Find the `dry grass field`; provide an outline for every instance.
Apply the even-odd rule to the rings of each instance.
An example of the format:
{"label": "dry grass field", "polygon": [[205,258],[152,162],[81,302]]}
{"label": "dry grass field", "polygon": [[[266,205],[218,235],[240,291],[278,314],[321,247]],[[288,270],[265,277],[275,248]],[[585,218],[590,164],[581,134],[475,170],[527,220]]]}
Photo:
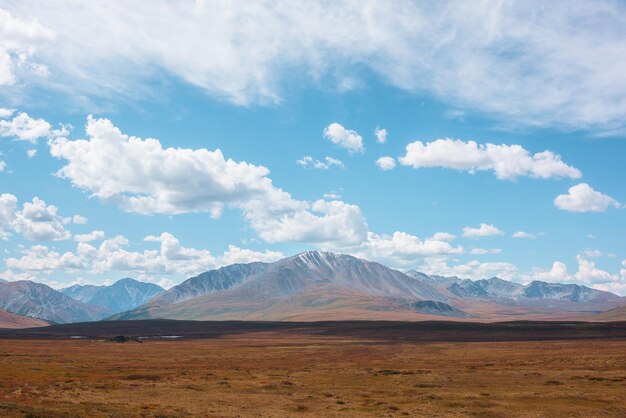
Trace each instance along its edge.
{"label": "dry grass field", "polygon": [[0,416],[52,417],[57,416],[209,416],[215,417],[328,416],[478,416],[495,417],[626,416],[626,339],[596,339],[529,342],[421,342],[356,339],[270,331],[226,336],[212,339],[149,340],[144,342],[115,343],[101,340],[39,339],[0,339]]}

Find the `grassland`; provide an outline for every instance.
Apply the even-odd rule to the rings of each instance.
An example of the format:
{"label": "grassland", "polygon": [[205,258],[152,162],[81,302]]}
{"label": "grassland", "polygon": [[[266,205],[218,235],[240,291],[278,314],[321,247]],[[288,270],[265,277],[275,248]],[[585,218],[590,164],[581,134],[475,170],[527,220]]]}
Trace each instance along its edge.
{"label": "grassland", "polygon": [[216,417],[307,416],[536,416],[626,417],[626,338],[538,341],[454,342],[406,341],[288,333],[279,330],[234,334],[209,339],[149,340],[142,342],[115,343],[94,339],[0,339],[0,416],[212,416]]}

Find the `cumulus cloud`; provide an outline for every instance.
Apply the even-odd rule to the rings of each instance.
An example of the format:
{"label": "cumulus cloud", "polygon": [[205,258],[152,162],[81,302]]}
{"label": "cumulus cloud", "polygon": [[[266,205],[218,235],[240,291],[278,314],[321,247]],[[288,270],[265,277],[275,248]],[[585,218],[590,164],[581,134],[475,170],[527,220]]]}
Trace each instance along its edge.
{"label": "cumulus cloud", "polygon": [[75,215],[71,218],[71,222],[74,224],[86,224],[88,221],[89,220],[85,217],[81,215]]}
{"label": "cumulus cloud", "polygon": [[505,233],[493,225],[489,224],[481,223],[478,228],[468,227],[463,227],[463,237],[473,238],[486,237],[493,236],[502,235]]}
{"label": "cumulus cloud", "polygon": [[[40,24],[37,20],[23,20],[16,17],[6,10],[0,8],[0,85],[5,86],[9,86],[17,83],[18,73],[31,74],[38,76],[47,75],[47,67],[43,64],[36,61],[33,58],[37,51],[37,46],[53,39],[55,34],[49,29]],[[4,117],[5,112],[0,112],[0,117]]]}
{"label": "cumulus cloud", "polygon": [[383,144],[387,142],[388,132],[386,129],[382,128],[377,128],[374,132],[376,139],[377,143]]}
{"label": "cumulus cloud", "polygon": [[432,237],[433,240],[444,241],[451,241],[455,239],[456,239],[456,235],[446,232],[436,232]]}
{"label": "cumulus cloud", "polygon": [[474,280],[487,279],[495,276],[507,280],[513,280],[517,278],[519,274],[518,268],[514,264],[506,262],[489,262],[483,263],[477,260],[472,260],[466,263],[456,264],[450,265],[447,259],[441,258],[435,258],[428,261],[420,268],[427,274],[446,276],[455,276]]}
{"label": "cumulus cloud", "polygon": [[537,280],[556,283],[565,283],[571,280],[572,278],[568,272],[567,267],[564,263],[559,261],[555,261],[549,271],[536,270],[528,277],[529,281],[533,280]]}
{"label": "cumulus cloud", "polygon": [[385,171],[392,170],[396,165],[395,159],[392,157],[386,156],[382,156],[384,157],[381,157],[376,160],[376,164],[381,170]]}
{"label": "cumulus cloud", "polygon": [[572,212],[604,212],[611,206],[619,208],[620,204],[616,200],[609,196],[596,191],[586,183],[580,183],[580,184],[570,187],[567,194],[558,195],[554,200],[554,205],[559,209]]}
{"label": "cumulus cloud", "polygon": [[31,150],[27,150],[27,154],[28,158],[32,158],[37,154],[37,150],[35,149],[29,149]]}
{"label": "cumulus cloud", "polygon": [[340,147],[346,149],[350,154],[357,153],[363,153],[365,149],[363,145],[363,139],[356,131],[347,129],[340,124],[335,122],[326,127],[323,132],[324,137]]}
{"label": "cumulus cloud", "polygon": [[[69,133],[69,126],[62,125],[57,129],[53,129],[50,123],[43,119],[37,119],[30,117],[27,113],[21,112],[11,119],[4,119],[0,120],[0,137],[7,137],[29,142],[36,143],[38,139],[66,135]],[[33,157],[37,150],[31,150],[27,152],[29,157]],[[34,152],[31,156],[31,151],[35,151]]]}
{"label": "cumulus cloud", "polygon": [[[368,232],[367,240],[357,246],[343,247],[338,250],[345,251],[358,257],[390,263],[394,265],[412,265],[418,260],[426,257],[439,256],[445,256],[463,253],[463,248],[460,246],[453,246],[448,240],[444,240],[432,238],[421,239],[418,237],[404,232],[396,231],[391,235],[379,234]],[[336,251],[338,248],[327,248]],[[450,239],[447,235],[445,238]]]}
{"label": "cumulus cloud", "polygon": [[314,202],[296,200],[288,193],[274,186],[267,168],[225,158],[220,150],[164,148],[158,140],[133,137],[124,134],[108,120],[89,117],[86,126],[87,139],[71,141],[65,138],[56,138],[49,141],[50,151],[53,156],[67,162],[56,174],[95,197],[118,206],[126,211],[144,214],[179,214],[193,212],[206,212],[217,218],[225,206],[241,210],[254,231],[266,241],[359,242],[366,238],[367,226],[358,206],[338,201],[319,200]]}
{"label": "cumulus cloud", "polygon": [[102,239],[106,236],[105,235],[104,231],[98,230],[94,230],[89,233],[85,234],[78,234],[74,235],[74,240],[78,242],[89,242]]}
{"label": "cumulus cloud", "polygon": [[311,156],[304,156],[303,158],[296,161],[297,165],[304,167],[309,167],[321,170],[326,170],[334,166],[336,167],[343,168],[344,166],[343,162],[337,159],[328,156],[327,155],[323,161],[313,159]]}
{"label": "cumulus cloud", "polygon": [[221,256],[213,256],[210,251],[203,249],[188,248],[181,245],[178,239],[171,234],[165,232],[157,236],[146,236],[145,241],[159,243],[159,250],[132,251],[127,249],[130,243],[124,236],[117,236],[102,242],[98,247],[85,242],[78,242],[75,251],[62,253],[43,245],[34,246],[24,250],[24,254],[19,258],[12,257],[7,259],[6,264],[9,269],[35,274],[59,272],[74,273],[85,270],[95,274],[109,273],[113,271],[142,274],[157,274],[187,276],[236,262],[273,261],[283,257],[282,253],[269,250],[262,252],[239,248],[231,245]]}
{"label": "cumulus cloud", "polygon": [[16,110],[17,109],[4,108],[0,108],[0,118],[5,118],[11,116]]}
{"label": "cumulus cloud", "polygon": [[525,281],[538,280],[560,283],[568,283],[573,282],[598,289],[622,294],[626,293],[626,275],[622,275],[623,270],[618,274],[614,274],[602,269],[598,268],[595,261],[588,259],[588,255],[583,256],[579,255],[577,258],[578,269],[573,273],[568,272],[568,268],[563,262],[555,261],[550,270],[535,269],[531,274],[524,275]]}
{"label": "cumulus cloud", "polygon": [[512,234],[513,239],[514,238],[523,239],[533,239],[537,237],[533,234],[522,231],[517,231]]}
{"label": "cumulus cloud", "polygon": [[297,210],[280,213],[272,213],[272,208],[267,206],[261,201],[252,201],[244,205],[244,216],[261,238],[268,242],[277,242],[296,241],[347,245],[359,243],[366,239],[368,230],[366,221],[359,207],[337,200],[328,201],[324,200],[318,200]]}
{"label": "cumulus cloud", "polygon": [[406,154],[399,158],[400,164],[416,168],[429,168],[436,167],[453,169],[473,173],[479,171],[492,170],[498,179],[512,180],[520,176],[526,176],[545,179],[566,177],[576,179],[581,177],[581,171],[563,162],[560,156],[550,151],[545,151],[533,154],[519,145],[511,145],[479,144],[474,141],[465,141],[447,138],[425,143],[418,141],[412,142],[406,146]]}
{"label": "cumulus cloud", "polygon": [[17,197],[13,195],[8,193],[0,194],[0,238],[5,239],[9,237],[11,233],[6,229],[9,229],[13,222],[15,218],[15,214],[18,206],[18,201]]}
{"label": "cumulus cloud", "polygon": [[36,197],[30,202],[25,202],[21,211],[17,211],[11,225],[15,230],[23,235],[27,240],[48,241],[68,240],[72,235],[64,228],[63,222],[63,218],[58,215],[58,208],[53,205],[48,205],[41,199]]}

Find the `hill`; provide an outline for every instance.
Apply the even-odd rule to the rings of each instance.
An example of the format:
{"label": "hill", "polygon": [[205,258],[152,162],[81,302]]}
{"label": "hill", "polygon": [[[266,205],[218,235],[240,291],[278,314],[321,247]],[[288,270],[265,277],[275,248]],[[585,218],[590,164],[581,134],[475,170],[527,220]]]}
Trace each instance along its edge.
{"label": "hill", "polygon": [[626,305],[595,315],[591,317],[592,320],[611,321],[626,321]]}
{"label": "hill", "polygon": [[0,309],[0,328],[5,329],[15,329],[26,328],[41,327],[49,325],[48,322],[43,320],[14,314]]}

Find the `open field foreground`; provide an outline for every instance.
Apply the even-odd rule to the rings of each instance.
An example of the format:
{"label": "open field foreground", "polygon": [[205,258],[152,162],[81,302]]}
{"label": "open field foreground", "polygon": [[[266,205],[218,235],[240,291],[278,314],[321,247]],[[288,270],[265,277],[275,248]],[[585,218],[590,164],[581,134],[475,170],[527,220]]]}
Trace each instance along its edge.
{"label": "open field foreground", "polygon": [[[560,340],[540,341],[507,341],[504,333],[495,341],[480,341],[488,332],[475,331],[475,341],[423,341],[402,338],[392,331],[375,339],[373,331],[382,324],[373,324],[367,334],[367,323],[361,323],[362,338],[355,334],[342,336],[317,323],[317,333],[295,327],[250,330],[254,323],[196,323],[196,327],[239,330],[235,332],[216,332],[213,338],[143,339],[143,343],[134,342],[116,343],[94,338],[72,339],[62,335],[30,337],[23,331],[12,331],[0,338],[0,416],[212,416],[216,417],[295,416],[574,416],[626,416],[626,336],[623,323],[607,324],[606,336],[579,333],[573,340],[563,333]],[[156,321],[148,321],[144,330],[162,336]],[[437,338],[459,333],[445,327],[445,322]],[[78,324],[84,331],[90,327],[86,324]],[[106,328],[92,333],[107,334]],[[141,322],[131,323],[137,331]],[[575,330],[581,324],[569,324]]]}

